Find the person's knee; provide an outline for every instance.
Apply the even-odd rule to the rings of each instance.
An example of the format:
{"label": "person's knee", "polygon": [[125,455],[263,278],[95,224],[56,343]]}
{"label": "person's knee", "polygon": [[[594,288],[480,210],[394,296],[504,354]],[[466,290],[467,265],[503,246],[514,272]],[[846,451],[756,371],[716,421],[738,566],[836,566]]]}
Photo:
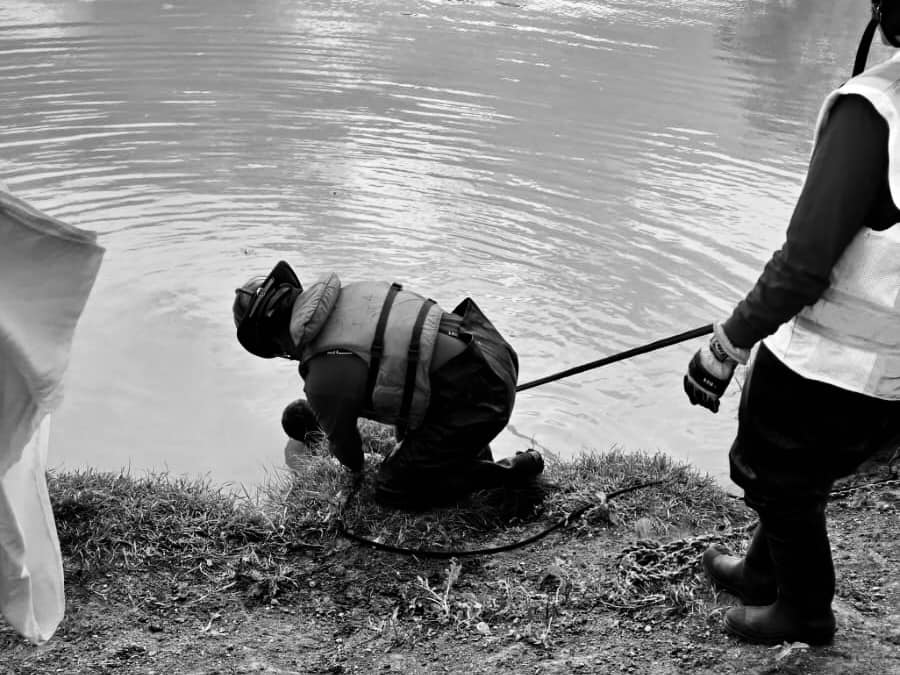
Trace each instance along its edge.
{"label": "person's knee", "polygon": [[417,471],[414,467],[399,470],[395,467],[385,468],[383,464],[376,475],[374,494],[375,501],[383,506],[411,510],[418,510],[447,505],[455,501],[470,491],[471,487],[460,483],[455,476],[439,476],[430,472]]}

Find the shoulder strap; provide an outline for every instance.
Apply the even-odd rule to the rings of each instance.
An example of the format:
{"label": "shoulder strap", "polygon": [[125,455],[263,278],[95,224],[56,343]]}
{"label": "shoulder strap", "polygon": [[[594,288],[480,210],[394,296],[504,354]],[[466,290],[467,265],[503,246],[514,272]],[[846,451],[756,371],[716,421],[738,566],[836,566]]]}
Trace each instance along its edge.
{"label": "shoulder strap", "polygon": [[401,406],[398,419],[400,423],[405,424],[408,418],[415,389],[415,383],[420,353],[420,343],[424,322],[430,310],[436,303],[432,299],[427,299],[420,308],[413,326],[408,351],[406,375]]}
{"label": "shoulder strap", "polygon": [[366,388],[366,398],[368,407],[372,409],[372,393],[374,389],[380,364],[384,349],[384,333],[392,305],[397,294],[403,287],[394,281],[390,287],[383,303],[377,324],[370,352],[370,360]]}

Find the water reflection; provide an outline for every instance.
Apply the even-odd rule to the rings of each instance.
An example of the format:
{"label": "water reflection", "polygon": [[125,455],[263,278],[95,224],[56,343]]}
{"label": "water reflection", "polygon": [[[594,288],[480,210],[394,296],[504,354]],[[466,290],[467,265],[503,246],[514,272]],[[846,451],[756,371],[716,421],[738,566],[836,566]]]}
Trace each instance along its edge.
{"label": "water reflection", "polygon": [[[869,17],[869,3],[834,3],[826,12],[817,0],[777,0],[765,2],[756,1],[736,3],[736,12],[717,29],[717,39],[724,51],[722,58],[744,71],[748,86],[741,103],[753,128],[760,133],[782,135],[787,143],[794,138],[800,148],[808,148],[811,141],[811,128],[824,96],[849,78],[858,42]],[[876,46],[871,56],[872,62],[880,57]]]}
{"label": "water reflection", "polygon": [[[0,6],[1,182],[52,214],[100,231],[108,254],[75,342],[66,403],[58,416],[53,446],[57,460],[77,465],[159,467],[252,482],[281,460],[280,409],[300,391],[293,367],[250,358],[235,343],[229,308],[233,286],[286,257],[308,282],[333,269],[346,281],[372,277],[397,279],[448,306],[471,294],[519,349],[523,382],[709,322],[730,309],[778,244],[802,178],[816,107],[850,62],[859,30],[843,3],[686,2],[539,0],[527,3],[351,0],[150,3],[137,0],[61,1]],[[684,345],[523,393],[497,451],[503,455],[532,442],[562,454],[615,445],[669,452],[723,477],[738,391],[732,391],[719,417],[688,406],[681,391],[681,374],[694,345]],[[802,38],[788,29],[795,20],[808,26]]]}

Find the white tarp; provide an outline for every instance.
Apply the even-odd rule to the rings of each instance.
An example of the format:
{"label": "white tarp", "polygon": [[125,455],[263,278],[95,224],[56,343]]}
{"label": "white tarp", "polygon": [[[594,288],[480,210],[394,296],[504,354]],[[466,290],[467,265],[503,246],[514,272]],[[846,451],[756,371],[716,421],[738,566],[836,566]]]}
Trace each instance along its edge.
{"label": "white tarp", "polygon": [[74,331],[98,272],[104,251],[96,242],[96,234],[69,226],[40,212],[0,188],[0,612],[19,633],[36,644],[50,639],[64,615],[63,575],[60,550],[45,478],[50,414],[60,400],[63,376],[67,365]]}

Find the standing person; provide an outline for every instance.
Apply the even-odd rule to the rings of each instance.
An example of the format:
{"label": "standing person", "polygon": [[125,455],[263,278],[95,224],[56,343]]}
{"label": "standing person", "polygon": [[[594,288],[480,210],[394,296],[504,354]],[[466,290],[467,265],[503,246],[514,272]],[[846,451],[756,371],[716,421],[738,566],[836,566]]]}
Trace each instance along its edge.
{"label": "standing person", "polygon": [[541,455],[532,449],[495,463],[488,443],[506,426],[514,404],[518,362],[516,353],[469,297],[451,312],[446,312],[432,300],[387,282],[364,281],[342,285],[337,275],[332,273],[305,290],[289,265],[282,261],[265,277],[254,277],[236,291],[233,311],[239,343],[252,354],[265,358],[282,357],[298,361],[307,401],[299,400],[288,406],[282,418],[284,429],[294,439],[303,442],[314,424],[326,434],[331,453],[347,468],[358,473],[363,467],[363,451],[356,420],[361,417],[396,426],[398,444],[379,466],[375,491],[376,501],[389,506],[417,509],[449,503],[474,490],[526,484],[544,469]]}
{"label": "standing person", "polygon": [[690,400],[715,412],[737,364],[747,364],[751,347],[761,341],[742,390],[737,434],[729,454],[731,479],[744,489],[746,503],[758,513],[759,523],[744,558],[733,557],[711,547],[702,562],[713,583],[739,597],[745,606],[730,608],[725,617],[726,630],[750,642],[772,644],[790,640],[821,644],[831,641],[836,627],[831,605],[835,588],[835,576],[826,526],[826,501],[834,480],[847,475],[900,432],[900,224],[900,57],[863,71],[873,33],[879,25],[884,43],[900,48],[900,0],[873,1],[873,16],[860,45],[852,78],[827,97],[819,115],[807,177],[789,225],[784,245],[768,262],[755,286],[724,323],[716,324],[710,343],[699,350],[690,362],[683,384]]}

